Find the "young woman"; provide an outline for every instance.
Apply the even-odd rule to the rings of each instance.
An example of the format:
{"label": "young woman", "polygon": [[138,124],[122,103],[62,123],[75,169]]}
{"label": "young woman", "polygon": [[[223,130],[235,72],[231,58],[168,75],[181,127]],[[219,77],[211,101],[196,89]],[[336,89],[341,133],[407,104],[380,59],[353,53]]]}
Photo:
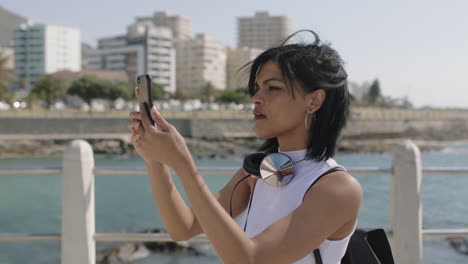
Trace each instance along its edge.
{"label": "young woman", "polygon": [[[132,141],[137,151],[144,160],[148,169],[154,199],[166,229],[174,240],[185,240],[204,232],[219,256],[224,263],[315,263],[314,249],[319,249],[323,264],[338,264],[344,254],[350,237],[355,229],[363,192],[359,183],[332,159],[339,134],[346,122],[349,104],[349,95],[347,89],[347,76],[339,56],[329,45],[321,43],[316,33],[308,30],[317,39],[310,44],[283,44],[265,51],[250,64],[249,90],[254,108],[253,113],[256,135],[267,139],[260,150],[266,153],[285,153],[293,165],[292,179],[285,186],[272,186],[265,180],[252,177],[243,168],[239,169],[222,190],[215,194],[211,193],[196,167],[183,138],[173,126],[165,120],[154,107],[149,112],[160,130],[152,126],[143,107],[141,112],[132,112],[128,127],[133,132]],[[172,182],[168,167],[172,167],[180,179],[191,205],[187,206]],[[243,213],[237,222],[233,219]]]}

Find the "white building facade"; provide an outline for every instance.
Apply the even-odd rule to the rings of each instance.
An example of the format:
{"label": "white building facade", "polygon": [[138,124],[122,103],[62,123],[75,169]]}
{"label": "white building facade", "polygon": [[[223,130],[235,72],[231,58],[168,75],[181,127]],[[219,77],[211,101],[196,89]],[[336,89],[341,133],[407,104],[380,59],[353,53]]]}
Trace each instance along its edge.
{"label": "white building facade", "polygon": [[145,72],[145,51],[143,45],[123,45],[125,46],[103,49],[99,49],[93,50],[88,53],[87,64],[86,69],[91,70],[102,70],[125,71],[130,79],[135,79],[137,75]]}
{"label": "white building facade", "polygon": [[88,64],[87,69],[94,70],[119,70],[126,71],[130,79],[135,80],[137,75],[144,74],[149,74],[154,82],[162,85],[167,92],[174,93],[176,88],[175,59],[176,61],[175,49],[173,45],[173,40],[172,31],[166,27],[155,27],[151,21],[140,21],[128,26],[126,35],[100,39],[98,48],[94,51],[90,52],[88,59]]}
{"label": "white building facade", "polygon": [[227,54],[225,45],[217,41],[210,34],[197,34],[193,39],[185,40],[180,40],[176,42],[176,49],[177,89],[185,94],[192,95],[200,93],[206,85],[211,84],[215,89],[220,90],[226,89],[226,64]]}
{"label": "white building facade", "polygon": [[15,69],[16,73],[19,78],[24,78],[26,82],[26,88],[30,88],[32,83],[41,75],[53,73],[60,70],[81,71],[81,47],[80,30],[59,25],[53,25],[28,22],[19,25],[14,32]]}
{"label": "white building facade", "polygon": [[288,36],[293,33],[293,22],[288,16],[273,16],[268,12],[257,12],[254,17],[238,17],[238,47],[246,47],[262,49],[267,49],[275,45]]}
{"label": "white building facade", "polygon": [[253,48],[244,47],[240,48],[227,48],[226,79],[226,89],[231,89],[243,88],[247,87],[248,83],[249,71],[250,67],[243,68],[246,64],[250,62],[263,52],[263,50]]}
{"label": "white building facade", "polygon": [[173,33],[173,38],[177,40],[186,39],[190,39],[192,36],[192,29],[191,20],[187,18],[177,15],[172,15],[171,13],[164,11],[155,12],[152,17],[145,17],[137,18],[137,22],[144,22],[151,21],[155,26],[160,27],[166,27],[171,29]]}
{"label": "white building facade", "polygon": [[[164,27],[158,27],[150,25],[146,26],[143,26],[141,30],[145,32],[146,62],[147,74],[151,75],[153,81],[164,86],[167,92],[174,93],[176,89],[176,52],[173,43],[172,31],[168,28]],[[136,25],[136,27],[142,27],[137,25]]]}

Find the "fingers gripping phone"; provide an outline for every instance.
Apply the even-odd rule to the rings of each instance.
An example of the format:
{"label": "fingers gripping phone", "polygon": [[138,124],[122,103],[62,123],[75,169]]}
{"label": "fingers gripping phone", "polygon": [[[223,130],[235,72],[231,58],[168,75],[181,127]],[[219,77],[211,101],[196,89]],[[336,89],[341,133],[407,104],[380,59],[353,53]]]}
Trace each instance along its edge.
{"label": "fingers gripping phone", "polygon": [[150,111],[150,110],[153,106],[152,101],[153,103],[152,91],[151,82],[152,84],[151,78],[148,74],[144,74],[137,77],[137,85],[139,89],[139,94],[138,98],[140,103],[143,103],[151,123],[154,127],[155,123],[151,116]]}

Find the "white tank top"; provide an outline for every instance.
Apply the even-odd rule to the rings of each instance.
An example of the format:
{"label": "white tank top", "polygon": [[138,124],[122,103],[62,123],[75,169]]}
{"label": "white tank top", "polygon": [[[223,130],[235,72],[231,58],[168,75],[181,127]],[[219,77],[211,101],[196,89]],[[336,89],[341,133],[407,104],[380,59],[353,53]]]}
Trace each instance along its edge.
{"label": "white tank top", "polygon": [[[262,180],[257,180],[249,202],[249,208],[238,218],[237,222],[242,228],[246,227],[245,232],[250,237],[254,237],[260,233],[273,223],[287,215],[300,206],[303,201],[304,196],[311,185],[316,181],[319,176],[333,168],[344,168],[331,159],[319,162],[311,160],[304,160],[294,165],[296,174],[289,184],[283,187],[277,187],[269,185]],[[344,239],[338,240],[326,240],[319,246],[323,264],[338,264],[344,255],[352,233]],[[281,152],[288,155],[295,162],[304,158],[307,150],[298,150],[296,151]],[[316,263],[312,252],[294,263],[298,264],[306,264]],[[245,221],[248,215],[247,226]]]}

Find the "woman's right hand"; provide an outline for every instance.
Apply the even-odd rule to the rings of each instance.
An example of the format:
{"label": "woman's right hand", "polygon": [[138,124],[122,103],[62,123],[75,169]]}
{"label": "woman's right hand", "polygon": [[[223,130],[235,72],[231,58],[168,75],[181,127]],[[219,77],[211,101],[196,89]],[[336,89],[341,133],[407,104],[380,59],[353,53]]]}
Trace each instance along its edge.
{"label": "woman's right hand", "polygon": [[141,123],[140,116],[140,112],[131,112],[130,115],[130,120],[128,123],[128,128],[131,132],[132,134],[131,138],[132,144],[134,147],[137,153],[147,162],[145,158],[145,154],[149,154],[147,153],[143,153],[143,149],[141,148],[139,143],[138,145],[136,142],[137,138],[142,137],[144,134],[144,129]]}
{"label": "woman's right hand", "polygon": [[[128,123],[128,128],[132,134],[131,138],[132,144],[134,147],[137,153],[142,157],[145,162],[147,166],[156,164],[161,162],[152,161],[150,158],[152,153],[146,153],[142,147],[141,149],[141,144],[137,144],[137,140],[144,136],[145,131],[140,118],[141,113],[139,111],[135,111],[130,113],[130,119]],[[139,90],[137,86],[135,89],[135,93],[137,100],[139,97]]]}

